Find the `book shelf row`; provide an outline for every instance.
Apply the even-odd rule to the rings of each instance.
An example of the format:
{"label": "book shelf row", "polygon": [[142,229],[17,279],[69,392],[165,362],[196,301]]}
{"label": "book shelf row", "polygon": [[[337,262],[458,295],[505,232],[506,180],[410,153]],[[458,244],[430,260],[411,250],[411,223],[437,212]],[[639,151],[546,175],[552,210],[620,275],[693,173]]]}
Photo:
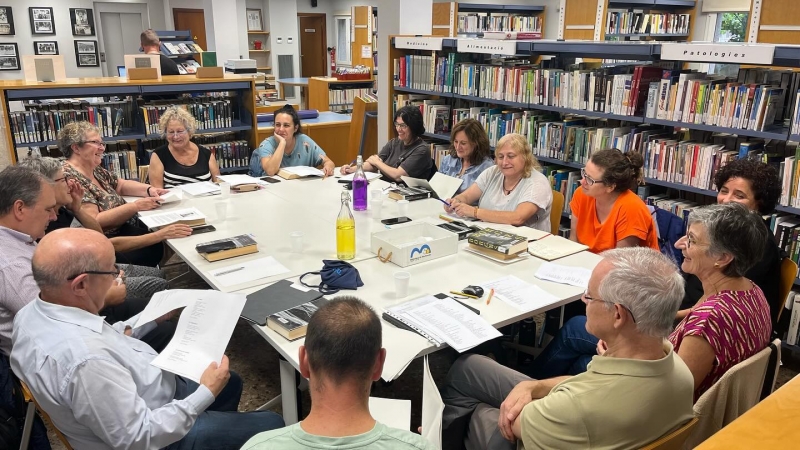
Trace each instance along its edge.
{"label": "book shelf row", "polygon": [[607,14],[605,32],[606,36],[613,35],[627,34],[654,35],[688,35],[690,30],[690,14],[656,13],[650,13],[627,11],[609,11]]}
{"label": "book shelf row", "polygon": [[515,32],[534,32],[541,33],[543,25],[543,18],[537,15],[506,15],[473,13],[458,13],[458,33],[463,34],[476,33],[492,31]]}
{"label": "book shelf row", "polygon": [[140,107],[146,130],[148,134],[160,134],[159,123],[161,117],[169,107],[176,105],[182,107],[194,117],[197,124],[197,130],[216,129],[228,127],[232,127],[234,122],[240,118],[235,115],[230,99],[206,101],[194,101],[190,103],[172,103],[160,105],[153,105]]}

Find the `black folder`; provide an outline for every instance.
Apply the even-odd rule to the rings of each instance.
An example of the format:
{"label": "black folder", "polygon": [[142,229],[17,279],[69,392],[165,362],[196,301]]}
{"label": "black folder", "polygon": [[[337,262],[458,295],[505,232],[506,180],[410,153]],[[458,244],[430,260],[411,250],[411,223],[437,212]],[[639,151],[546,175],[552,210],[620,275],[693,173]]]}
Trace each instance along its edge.
{"label": "black folder", "polygon": [[247,295],[247,300],[241,314],[242,318],[262,326],[266,325],[267,317],[271,315],[300,305],[314,300],[322,296],[320,292],[312,289],[306,293],[291,286],[293,283],[287,280],[282,280],[262,289]]}

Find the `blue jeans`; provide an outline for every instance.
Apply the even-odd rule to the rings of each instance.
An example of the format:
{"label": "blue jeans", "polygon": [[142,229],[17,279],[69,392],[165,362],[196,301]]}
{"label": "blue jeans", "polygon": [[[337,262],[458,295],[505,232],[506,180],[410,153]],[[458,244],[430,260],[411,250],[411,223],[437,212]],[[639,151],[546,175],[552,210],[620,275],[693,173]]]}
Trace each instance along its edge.
{"label": "blue jeans", "polygon": [[[215,450],[240,449],[247,440],[261,432],[283,427],[284,422],[281,416],[270,411],[237,412],[242,390],[242,381],[240,376],[234,372],[230,372],[230,379],[225,387],[208,409],[199,415],[194,425],[183,439],[165,448],[171,450]],[[176,387],[175,399],[183,399],[193,392],[200,386],[196,383],[181,377],[176,377],[177,382]]]}
{"label": "blue jeans", "polygon": [[566,375],[575,375],[585,372],[587,367],[593,356],[597,354],[596,350],[598,339],[586,330],[586,316],[575,316],[566,322],[543,352],[535,359],[531,368],[527,374],[534,379],[546,379]]}

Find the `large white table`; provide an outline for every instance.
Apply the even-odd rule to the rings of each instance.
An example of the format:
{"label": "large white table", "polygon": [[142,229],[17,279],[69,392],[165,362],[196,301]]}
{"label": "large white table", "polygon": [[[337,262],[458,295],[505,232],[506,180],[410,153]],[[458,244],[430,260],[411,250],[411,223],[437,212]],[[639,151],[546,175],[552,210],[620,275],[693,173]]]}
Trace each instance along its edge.
{"label": "large white table", "polygon": [[[284,180],[255,192],[231,194],[227,200],[216,196],[195,198],[187,196],[178,204],[165,205],[161,210],[195,207],[207,215],[209,223],[216,226],[216,232],[167,241],[169,245],[195,271],[215,289],[248,294],[281,279],[296,280],[304,273],[322,268],[322,259],[335,259],[335,221],[339,211],[342,186],[333,177],[325,179]],[[521,311],[497,299],[486,305],[484,301],[468,300],[463,301],[480,310],[482,316],[495,327],[500,327],[563,305],[579,298],[584,289],[536,279],[534,274],[543,261],[532,256],[512,264],[501,264],[462,250],[455,254],[404,268],[391,263],[381,263],[370,250],[370,234],[387,229],[379,219],[398,216],[396,202],[385,198],[380,212],[369,211],[353,211],[356,222],[356,258],[350,261],[359,271],[365,286],[355,291],[341,291],[339,295],[352,294],[368,302],[380,313],[387,307],[421,296],[460,289],[467,285],[484,283],[507,275],[514,275],[545,290],[556,298],[530,311]],[[231,261],[207,262],[193,249],[197,243],[245,233],[254,233],[259,246],[259,253],[236,258],[236,263],[274,255],[290,272],[229,287],[221,287],[209,271],[228,265]],[[304,340],[288,341],[267,327],[253,326],[281,355],[280,367],[284,421],[288,424],[298,421],[297,390],[298,349]],[[384,321],[383,347],[387,349],[387,363],[413,340],[421,349],[416,357],[435,351],[437,347],[415,334],[400,330]],[[415,220],[434,221],[443,210],[440,202],[433,199],[410,202],[408,216]],[[556,261],[559,264],[592,269],[601,258],[588,252],[582,252]],[[401,269],[411,274],[408,296],[402,299],[395,298],[393,275]],[[304,251],[300,254],[291,252],[289,234],[295,231],[303,231]],[[216,218],[215,203],[226,200],[229,204],[227,221],[220,221]],[[370,185],[370,190],[387,187],[388,183],[376,179]],[[466,241],[460,241],[460,249],[466,246]]]}

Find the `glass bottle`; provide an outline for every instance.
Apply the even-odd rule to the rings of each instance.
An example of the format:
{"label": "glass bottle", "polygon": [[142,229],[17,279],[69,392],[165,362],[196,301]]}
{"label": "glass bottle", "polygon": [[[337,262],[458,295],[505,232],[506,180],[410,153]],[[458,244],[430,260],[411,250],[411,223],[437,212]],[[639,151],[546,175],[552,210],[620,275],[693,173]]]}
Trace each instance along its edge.
{"label": "glass bottle", "polygon": [[337,258],[341,260],[349,260],[354,258],[356,250],[355,239],[355,221],[349,207],[350,197],[349,192],[343,191],[341,195],[341,208],[336,221],[336,242]]}
{"label": "glass bottle", "polygon": [[367,209],[367,204],[368,200],[367,195],[368,187],[368,182],[365,174],[363,170],[363,166],[362,155],[357,155],[357,168],[354,173],[352,182],[353,200],[353,208],[357,211],[363,211]]}

